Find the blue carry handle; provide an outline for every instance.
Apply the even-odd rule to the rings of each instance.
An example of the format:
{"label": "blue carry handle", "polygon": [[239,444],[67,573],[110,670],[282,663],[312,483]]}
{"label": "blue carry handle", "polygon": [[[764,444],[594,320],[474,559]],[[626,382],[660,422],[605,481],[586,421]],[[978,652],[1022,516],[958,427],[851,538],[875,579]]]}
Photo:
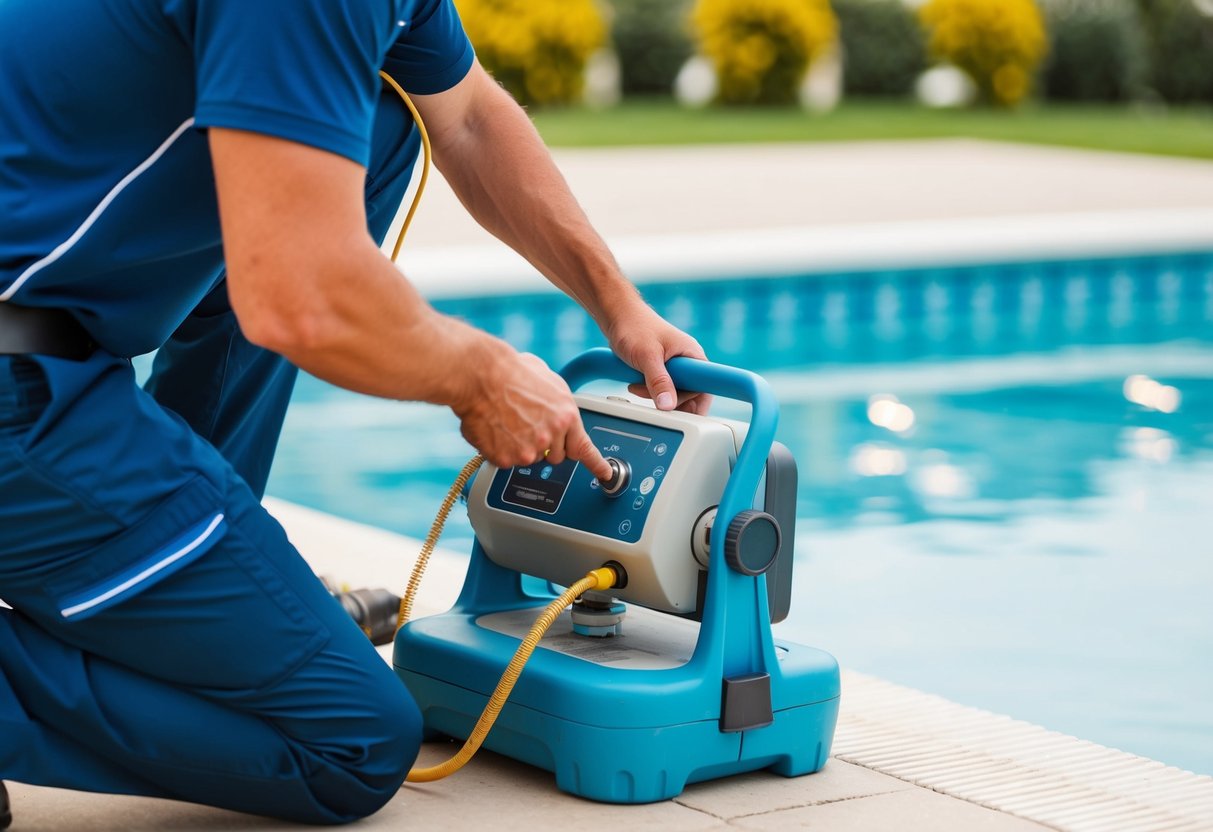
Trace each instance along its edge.
{"label": "blue carry handle", "polygon": [[[761,670],[777,673],[769,626],[769,611],[764,577],[755,578],[736,573],[727,566],[724,555],[725,530],[739,513],[751,507],[774,440],[778,419],[778,402],[766,381],[748,370],[679,356],[667,362],[667,369],[677,389],[714,395],[749,403],[752,408],[749,430],[718,506],[711,543],[708,589],[695,659],[708,661],[714,656],[722,661],[725,675]],[[622,361],[610,349],[598,348],[579,354],[559,372],[573,390],[593,380],[613,380],[629,383],[644,383],[643,375]],[[732,616],[726,616],[725,609],[734,611]]]}
{"label": "blue carry handle", "polygon": [[[677,357],[667,362],[667,370],[679,390],[710,394],[749,403],[752,408],[749,431],[738,456],[737,464],[723,494],[717,517],[717,528],[723,531],[739,512],[750,507],[764,470],[767,457],[774,441],[778,419],[778,404],[766,380],[750,371],[702,360]],[[560,374],[573,389],[600,378],[630,383],[644,383],[642,374],[625,363],[606,347],[583,352],[565,365]],[[724,534],[713,536],[712,550],[722,547]]]}

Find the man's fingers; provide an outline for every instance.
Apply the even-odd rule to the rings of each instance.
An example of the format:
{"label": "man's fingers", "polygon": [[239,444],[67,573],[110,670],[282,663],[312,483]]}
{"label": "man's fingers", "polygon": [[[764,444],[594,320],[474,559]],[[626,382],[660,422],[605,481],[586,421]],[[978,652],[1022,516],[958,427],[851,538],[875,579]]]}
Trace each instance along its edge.
{"label": "man's fingers", "polygon": [[660,353],[652,353],[639,362],[638,370],[644,375],[646,388],[649,396],[659,410],[674,410],[678,404],[678,396],[675,386],[666,369],[664,360]]}
{"label": "man's fingers", "polygon": [[579,415],[577,420],[571,425],[566,433],[552,440],[550,449],[544,456],[545,460],[553,464],[559,464],[567,459],[577,460],[584,464],[592,474],[600,480],[605,480],[611,477],[613,470],[585,431]]}
{"label": "man's fingers", "polygon": [[646,378],[646,383],[651,396],[658,410],[672,410],[676,408],[678,403],[678,395],[673,383],[669,376],[664,373]]}
{"label": "man's fingers", "polygon": [[569,457],[580,460],[590,471],[597,478],[601,481],[606,481],[612,476],[613,470],[588,435],[583,429],[578,429],[568,435],[566,442],[566,450]]}
{"label": "man's fingers", "polygon": [[712,396],[708,394],[690,394],[680,400],[678,410],[685,412],[703,416],[708,415],[712,400]]}
{"label": "man's fingers", "polygon": [[[700,393],[676,390],[677,402],[675,409],[700,415],[707,415],[711,399],[710,395]],[[630,384],[627,389],[634,395],[646,398],[652,398],[649,389],[644,384]]]}

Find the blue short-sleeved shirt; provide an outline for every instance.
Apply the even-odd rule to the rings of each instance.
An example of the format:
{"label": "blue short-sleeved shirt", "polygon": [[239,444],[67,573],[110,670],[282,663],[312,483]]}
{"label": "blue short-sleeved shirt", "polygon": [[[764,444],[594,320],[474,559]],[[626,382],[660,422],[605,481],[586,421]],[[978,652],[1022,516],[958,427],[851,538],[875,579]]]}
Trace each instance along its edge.
{"label": "blue short-sleeved shirt", "polygon": [[119,355],[135,355],[158,347],[222,275],[222,248],[211,164],[203,127],[219,126],[260,132],[308,144],[366,164],[382,66],[409,92],[428,94],[447,90],[465,76],[474,57],[451,0],[6,0],[0,3],[0,301],[71,309],[102,346]]}

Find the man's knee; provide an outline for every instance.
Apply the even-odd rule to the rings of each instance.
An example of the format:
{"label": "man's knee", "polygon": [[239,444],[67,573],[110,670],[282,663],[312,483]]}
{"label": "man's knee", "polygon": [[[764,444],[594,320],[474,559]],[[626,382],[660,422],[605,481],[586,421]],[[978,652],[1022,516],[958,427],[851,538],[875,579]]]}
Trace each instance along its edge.
{"label": "man's knee", "polygon": [[333,723],[344,732],[341,736],[310,743],[312,751],[324,759],[326,765],[315,768],[310,780],[317,802],[327,807],[340,820],[353,820],[371,815],[381,808],[396,794],[417,757],[422,735],[422,721],[419,709],[402,683],[382,685],[379,690],[369,690],[359,699],[360,713],[352,723],[337,718]]}
{"label": "man's knee", "polygon": [[416,759],[422,738],[423,727],[421,714],[414,700],[402,682],[381,692],[382,697],[377,706],[379,718],[382,725],[383,738],[380,754],[383,765],[387,768],[386,779],[393,792],[399,788]]}

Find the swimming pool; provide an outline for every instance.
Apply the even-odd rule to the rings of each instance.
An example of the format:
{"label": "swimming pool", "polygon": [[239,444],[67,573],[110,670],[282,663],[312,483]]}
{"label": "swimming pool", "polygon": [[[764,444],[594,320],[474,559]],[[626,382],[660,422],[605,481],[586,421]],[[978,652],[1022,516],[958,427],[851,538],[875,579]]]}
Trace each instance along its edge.
{"label": "swimming pool", "polygon": [[[645,293],[658,310],[699,337],[715,360],[755,369],[769,378],[782,404],[779,438],[794,451],[801,471],[793,609],[780,635],[828,649],[849,667],[1202,773],[1213,774],[1213,360],[1213,252],[813,274],[653,285]],[[270,484],[271,494],[416,536],[423,535],[450,480],[470,453],[452,417],[435,407],[367,400],[306,378],[300,382]],[[561,297],[547,294],[446,300],[435,304],[557,364],[601,341],[584,315]],[[457,511],[442,545],[465,552],[470,528]]]}

